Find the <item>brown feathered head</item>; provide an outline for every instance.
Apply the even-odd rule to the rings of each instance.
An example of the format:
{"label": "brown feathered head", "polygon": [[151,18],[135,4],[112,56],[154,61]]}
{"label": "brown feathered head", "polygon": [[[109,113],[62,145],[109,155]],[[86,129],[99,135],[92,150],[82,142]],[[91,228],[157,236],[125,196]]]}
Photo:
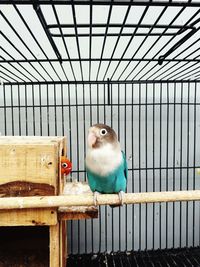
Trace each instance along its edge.
{"label": "brown feathered head", "polygon": [[91,148],[98,148],[106,144],[111,143],[109,144],[114,144],[118,143],[118,141],[117,136],[115,132],[110,126],[103,124],[96,124],[89,128],[88,137],[88,146]]}

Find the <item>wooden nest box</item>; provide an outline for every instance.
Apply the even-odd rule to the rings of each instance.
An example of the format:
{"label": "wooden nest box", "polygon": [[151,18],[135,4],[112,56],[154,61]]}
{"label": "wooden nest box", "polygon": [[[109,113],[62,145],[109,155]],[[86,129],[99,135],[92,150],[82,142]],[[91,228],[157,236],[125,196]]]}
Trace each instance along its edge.
{"label": "wooden nest box", "polygon": [[[0,210],[0,266],[15,266],[60,267],[66,266],[66,220],[93,217],[97,217],[97,211],[95,210],[91,213],[86,212],[84,217],[83,212],[75,210],[73,215],[73,209],[40,208],[36,209]],[[65,180],[60,171],[60,157],[66,154],[66,137],[0,137],[0,197],[27,196],[50,196],[63,194],[65,184]]]}

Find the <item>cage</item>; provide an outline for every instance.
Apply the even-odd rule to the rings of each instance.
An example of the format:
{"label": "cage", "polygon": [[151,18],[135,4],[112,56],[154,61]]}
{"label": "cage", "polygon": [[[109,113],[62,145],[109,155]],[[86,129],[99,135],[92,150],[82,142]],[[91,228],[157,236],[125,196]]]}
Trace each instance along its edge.
{"label": "cage", "polygon": [[[67,136],[68,155],[73,164],[72,180],[87,181],[85,170],[86,137],[88,128],[95,123],[106,123],[115,129],[128,162],[128,181],[127,192],[152,192],[194,190],[199,190],[200,146],[198,139],[200,132],[200,62],[200,2],[196,0],[173,1],[169,0],[159,1],[103,0],[0,0],[0,131],[1,135],[50,136]],[[200,253],[198,248],[200,239],[200,219],[199,201],[171,202],[128,205],[113,209],[108,206],[99,207],[99,219],[69,221],[67,226],[68,246],[68,266],[200,266]]]}

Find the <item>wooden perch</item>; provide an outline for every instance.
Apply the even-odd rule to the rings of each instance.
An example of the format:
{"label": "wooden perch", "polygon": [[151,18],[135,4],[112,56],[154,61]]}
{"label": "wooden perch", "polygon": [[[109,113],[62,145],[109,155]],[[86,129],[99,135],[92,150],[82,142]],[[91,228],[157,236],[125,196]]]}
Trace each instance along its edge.
{"label": "wooden perch", "polygon": [[[5,209],[16,209],[39,208],[43,208],[71,206],[90,206],[94,205],[93,200],[93,196],[91,195],[79,194],[81,195],[50,196],[46,196],[42,197],[43,196],[25,197],[12,197],[0,198],[0,210]],[[131,204],[163,202],[188,201],[196,200],[200,200],[200,190],[192,190],[190,191],[180,191],[158,192],[136,193],[128,193],[124,194],[124,204]],[[117,204],[119,203],[119,199],[117,194],[102,194],[97,197],[97,205]]]}

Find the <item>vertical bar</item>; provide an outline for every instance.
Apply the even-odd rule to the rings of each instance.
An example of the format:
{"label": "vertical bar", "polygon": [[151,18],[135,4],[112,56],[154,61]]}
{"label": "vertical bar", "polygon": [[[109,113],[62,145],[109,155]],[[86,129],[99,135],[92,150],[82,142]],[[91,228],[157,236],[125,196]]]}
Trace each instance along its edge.
{"label": "vertical bar", "polygon": [[108,105],[112,104],[111,103],[111,98],[110,93],[111,95],[110,88],[110,81],[111,80],[107,79],[107,95],[108,93],[107,97]]}
{"label": "vertical bar", "polygon": [[39,102],[40,116],[40,134],[42,137],[42,111],[41,96],[41,86],[39,83],[39,89],[38,87],[39,91]]}
{"label": "vertical bar", "polygon": [[77,84],[75,84],[75,98],[76,114],[76,121],[77,137],[77,141],[76,139],[77,147],[76,151],[77,155],[77,167],[78,173],[77,171],[78,178],[78,182],[80,177],[79,174],[79,164],[80,160],[79,153],[79,118],[78,103],[78,97],[77,88]]}
{"label": "vertical bar", "polygon": [[106,124],[106,84],[103,84],[104,96],[103,95],[104,102],[103,100],[104,114],[104,124]]}
{"label": "vertical bar", "polygon": [[54,119],[55,125],[55,136],[57,136],[57,108],[56,103],[57,105],[56,89],[56,84],[54,84],[54,111],[55,121]]}
{"label": "vertical bar", "polygon": [[99,206],[99,249],[98,253],[101,253],[101,233],[102,229],[101,231],[102,226],[101,228],[102,223],[101,225],[102,219],[101,210],[101,206]]}
{"label": "vertical bar", "polygon": [[[61,114],[62,128],[62,134],[64,137],[65,133],[65,123],[63,122],[65,122],[64,107],[64,101],[63,97],[64,99],[63,90],[63,84],[60,84],[61,96],[61,112],[62,110]],[[69,137],[71,140],[70,136]],[[68,149],[69,151],[69,148]]]}
{"label": "vertical bar", "polygon": [[47,91],[47,134],[49,137],[50,133],[50,123],[49,116],[50,118],[49,114],[50,116],[49,109],[49,86],[47,83],[46,87]]}
{"label": "vertical bar", "polygon": [[[188,96],[187,111],[187,188],[185,189],[189,190],[189,161],[190,145],[190,137],[189,139],[190,132],[190,128],[189,130],[190,124],[189,120],[190,114],[190,108],[189,104],[190,100],[190,86],[188,82],[187,86],[188,90],[188,94],[187,98]],[[191,218],[188,218],[188,200],[186,203],[186,246],[188,246],[189,240],[188,230],[189,220]]]}
{"label": "vertical bar", "polygon": [[[107,241],[108,235],[107,224],[108,208],[106,204],[105,209],[105,250],[107,253],[108,249],[108,245]],[[106,84],[103,85],[104,93],[104,103],[103,101],[104,109],[104,123],[106,123]]]}
{"label": "vertical bar", "polygon": [[[69,108],[68,113],[69,128],[70,136],[70,158],[72,159],[73,156],[72,151],[72,132],[71,115],[71,94],[70,90],[71,90],[70,84],[69,83],[67,88],[68,94],[68,105],[69,103],[68,110]],[[71,241],[71,252],[73,255],[73,243],[74,245],[73,238],[73,222],[72,220],[68,223],[70,223],[70,227],[71,235],[70,239]],[[62,85],[62,93],[64,89]],[[71,178],[70,181],[72,181]],[[62,94],[63,96],[63,93]]]}
{"label": "vertical bar", "polygon": [[[86,121],[85,108],[85,86],[83,83],[83,120],[84,122]],[[85,132],[86,134],[85,122],[83,125],[84,130],[83,128],[83,130],[84,146],[84,154],[85,156],[86,148],[86,136]],[[85,220],[85,253],[87,253],[87,220]],[[87,177],[86,179],[86,175],[85,174],[84,181],[86,181]]]}
{"label": "vertical bar", "polygon": [[99,107],[99,84],[97,84],[97,123],[99,123],[99,112],[100,114]]}
{"label": "vertical bar", "polygon": [[[138,155],[139,161],[139,192],[143,191],[142,190],[141,181],[141,84],[139,84],[139,137],[138,141],[139,149]],[[139,204],[139,248],[141,251],[141,242],[142,240],[141,241],[142,236],[141,229],[142,231],[141,226],[141,204]]]}
{"label": "vertical bar", "polygon": [[[181,105],[180,109],[181,107],[180,122],[180,190],[182,190],[182,171],[183,169],[182,170],[183,165],[182,167],[183,160],[182,162],[183,152],[183,83],[181,83]],[[182,202],[180,202],[180,223],[179,240],[179,245],[181,248],[182,242]]]}
{"label": "vertical bar", "polygon": [[[70,138],[70,143],[69,141],[70,147],[70,151],[69,149],[70,153],[70,158],[72,158],[73,157],[72,152],[72,127],[71,112],[71,90],[70,92],[71,88],[69,83],[67,88],[68,90],[68,103],[69,105],[68,110],[69,108],[68,113],[69,129],[70,135],[71,133]],[[64,89],[62,85],[62,87],[62,92]],[[62,94],[63,96],[63,93]]]}
{"label": "vertical bar", "polygon": [[27,86],[26,84],[24,88],[25,92],[25,119],[26,127],[25,130],[26,128],[25,135],[28,135],[28,123],[27,108]]}
{"label": "vertical bar", "polygon": [[[83,144],[84,156],[86,152],[86,137],[85,132],[86,134],[85,121],[86,121],[85,114],[85,85],[83,82],[83,141],[84,139]],[[86,249],[87,247],[87,220],[84,220],[85,224],[85,253],[87,253]],[[86,175],[85,173],[84,177],[84,181],[86,181],[87,180]]]}
{"label": "vertical bar", "polygon": [[[176,134],[176,82],[174,85],[174,105],[173,116],[174,114],[173,121],[173,190],[174,192],[176,188],[175,179],[175,169],[176,153],[175,148],[176,142],[175,144]],[[172,235],[172,242],[174,248],[175,246],[175,215],[175,203],[173,202],[172,216],[173,218]]]}
{"label": "vertical bar", "polygon": [[[102,226],[101,228],[102,222],[102,216],[101,212],[102,208],[103,207],[99,206],[99,251],[98,251],[100,254],[101,250],[101,238]],[[97,84],[97,123],[99,123],[99,112],[100,114],[99,105],[99,84]]]}
{"label": "vertical bar", "polygon": [[89,84],[89,88],[90,102],[90,124],[92,127],[93,122],[92,109],[92,93],[91,84]]}
{"label": "vertical bar", "polygon": [[[76,150],[77,156],[77,180],[80,181],[79,168],[80,170],[79,164],[80,160],[79,153],[79,116],[78,105],[78,101],[77,84],[75,84],[75,98],[76,114],[76,125],[77,135],[76,133],[77,139],[76,141],[77,145],[77,152]],[[78,254],[80,254],[80,223],[79,219],[77,223],[78,225]]]}
{"label": "vertical bar", "polygon": [[[196,188],[196,173],[195,169],[196,161],[196,108],[197,102],[196,104],[197,98],[197,84],[195,81],[195,85],[194,100],[194,122],[193,120],[194,126],[194,139],[193,158],[193,190],[197,189]],[[195,228],[196,208],[195,210],[196,203],[197,202],[193,201],[193,248],[195,245],[195,235],[196,237],[195,230],[197,228]]]}
{"label": "vertical bar", "polygon": [[[155,192],[155,85],[153,82],[153,192]],[[153,210],[152,215],[153,215],[152,217],[153,221],[152,226],[153,224],[152,234],[153,238],[152,242],[152,246],[153,250],[155,247],[155,203],[153,203]]]}
{"label": "vertical bar", "polygon": [[11,133],[14,137],[14,119],[13,104],[13,87],[11,84],[10,88],[11,92],[11,122],[12,128]]}
{"label": "vertical bar", "polygon": [[[120,130],[121,126],[120,121],[120,113],[121,115],[120,104],[121,104],[120,101],[120,95],[121,91],[120,84],[118,84],[118,135],[120,140],[120,135],[121,131]],[[121,251],[121,207],[119,207],[119,234],[118,232],[119,238],[119,251]]]}
{"label": "vertical bar", "polygon": [[20,100],[20,86],[19,85],[17,86],[18,92],[18,109],[19,123],[19,134],[21,137],[21,115]]}
{"label": "vertical bar", "polygon": [[[134,168],[134,153],[133,155],[134,149],[134,118],[133,114],[134,110],[134,86],[132,83],[132,97],[131,114],[131,119],[132,125],[131,132],[132,148],[132,192],[136,191],[135,190],[134,183],[134,173],[135,175]],[[134,216],[135,212],[135,205],[132,205],[132,247],[133,251],[135,250],[135,246],[134,237],[135,233],[134,229],[135,225],[135,221],[133,220],[135,220]]]}
{"label": "vertical bar", "polygon": [[[127,119],[127,115],[126,117],[127,109],[127,84],[125,84],[125,94],[124,98],[125,98],[124,108],[125,106],[124,111],[124,137],[125,141],[124,139],[125,152],[124,150],[126,156],[127,154],[127,148],[126,150],[127,146],[127,140],[126,136],[127,130],[127,123],[126,125]],[[128,230],[127,213],[127,205],[125,205],[125,228],[126,226],[125,233],[126,233],[125,238],[125,249],[127,252],[127,246],[128,234]],[[128,178],[127,176],[127,180],[128,182]],[[126,187],[126,191],[127,193],[127,189]]]}
{"label": "vertical bar", "polygon": [[[83,82],[83,129],[84,127],[83,134],[83,138],[84,140],[83,142],[84,156],[86,152],[86,124],[85,126],[86,119],[85,104],[85,86]],[[85,221],[85,253],[87,253],[86,249],[87,247],[87,219],[83,220]],[[84,180],[85,182],[87,178],[86,177],[86,172],[85,174]]]}
{"label": "vertical bar", "polygon": [[32,98],[33,112],[33,134],[35,137],[36,131],[36,126],[35,123],[36,125],[35,114],[35,98],[34,93],[35,87],[36,86],[32,85]]}
{"label": "vertical bar", "polygon": [[[147,106],[148,108],[147,101],[147,83],[145,83],[146,90],[145,91],[145,154],[146,170],[146,182],[145,180],[146,184],[146,192],[148,192],[148,169],[147,171],[148,167],[148,152],[147,139],[148,141],[147,136],[147,125],[148,127],[147,122],[148,119],[147,114]],[[148,226],[148,218],[147,220],[148,212],[148,206],[149,205],[145,204],[145,249],[147,249],[147,243],[148,229],[147,224]]]}
{"label": "vertical bar", "polygon": [[[169,85],[167,82],[167,125],[166,129],[167,127],[166,140],[166,191],[170,190],[169,189],[168,187],[169,183],[169,168],[168,170],[169,166]],[[168,203],[166,203],[166,248],[168,248]]]}
{"label": "vertical bar", "polygon": [[3,100],[4,104],[3,102],[4,108],[4,125],[5,135],[7,135],[7,120],[6,109],[7,111],[6,107],[7,103],[6,105],[6,96],[5,87],[4,83],[2,84],[3,90],[3,96],[4,102]]}
{"label": "vertical bar", "polygon": [[[160,192],[162,189],[162,84],[160,84],[160,154],[159,152],[160,156],[159,163],[160,169],[160,173],[159,186]],[[161,248],[162,240],[161,242],[162,225],[162,211],[161,207],[162,207],[160,203],[159,208],[159,248]]]}
{"label": "vertical bar", "polygon": [[[91,84],[89,84],[89,88],[90,100],[90,125],[94,124],[93,123],[93,119],[92,112],[93,114],[92,109],[92,93]],[[91,219],[91,239],[92,253],[94,253],[94,226],[93,219]]]}
{"label": "vertical bar", "polygon": [[[113,88],[111,83],[110,85],[110,101],[111,109],[110,107],[111,117],[110,115],[111,119],[111,129],[113,126],[113,104],[112,106],[113,102],[112,100],[113,94]],[[114,251],[114,211],[112,207],[111,211],[112,225],[112,251]],[[120,237],[120,242],[121,240],[121,235]]]}
{"label": "vertical bar", "polygon": [[90,22],[89,31],[90,29],[89,38],[89,82],[91,79],[91,60],[92,54],[91,56],[92,50],[92,19],[93,21],[92,17],[93,7],[91,3],[90,5]]}

